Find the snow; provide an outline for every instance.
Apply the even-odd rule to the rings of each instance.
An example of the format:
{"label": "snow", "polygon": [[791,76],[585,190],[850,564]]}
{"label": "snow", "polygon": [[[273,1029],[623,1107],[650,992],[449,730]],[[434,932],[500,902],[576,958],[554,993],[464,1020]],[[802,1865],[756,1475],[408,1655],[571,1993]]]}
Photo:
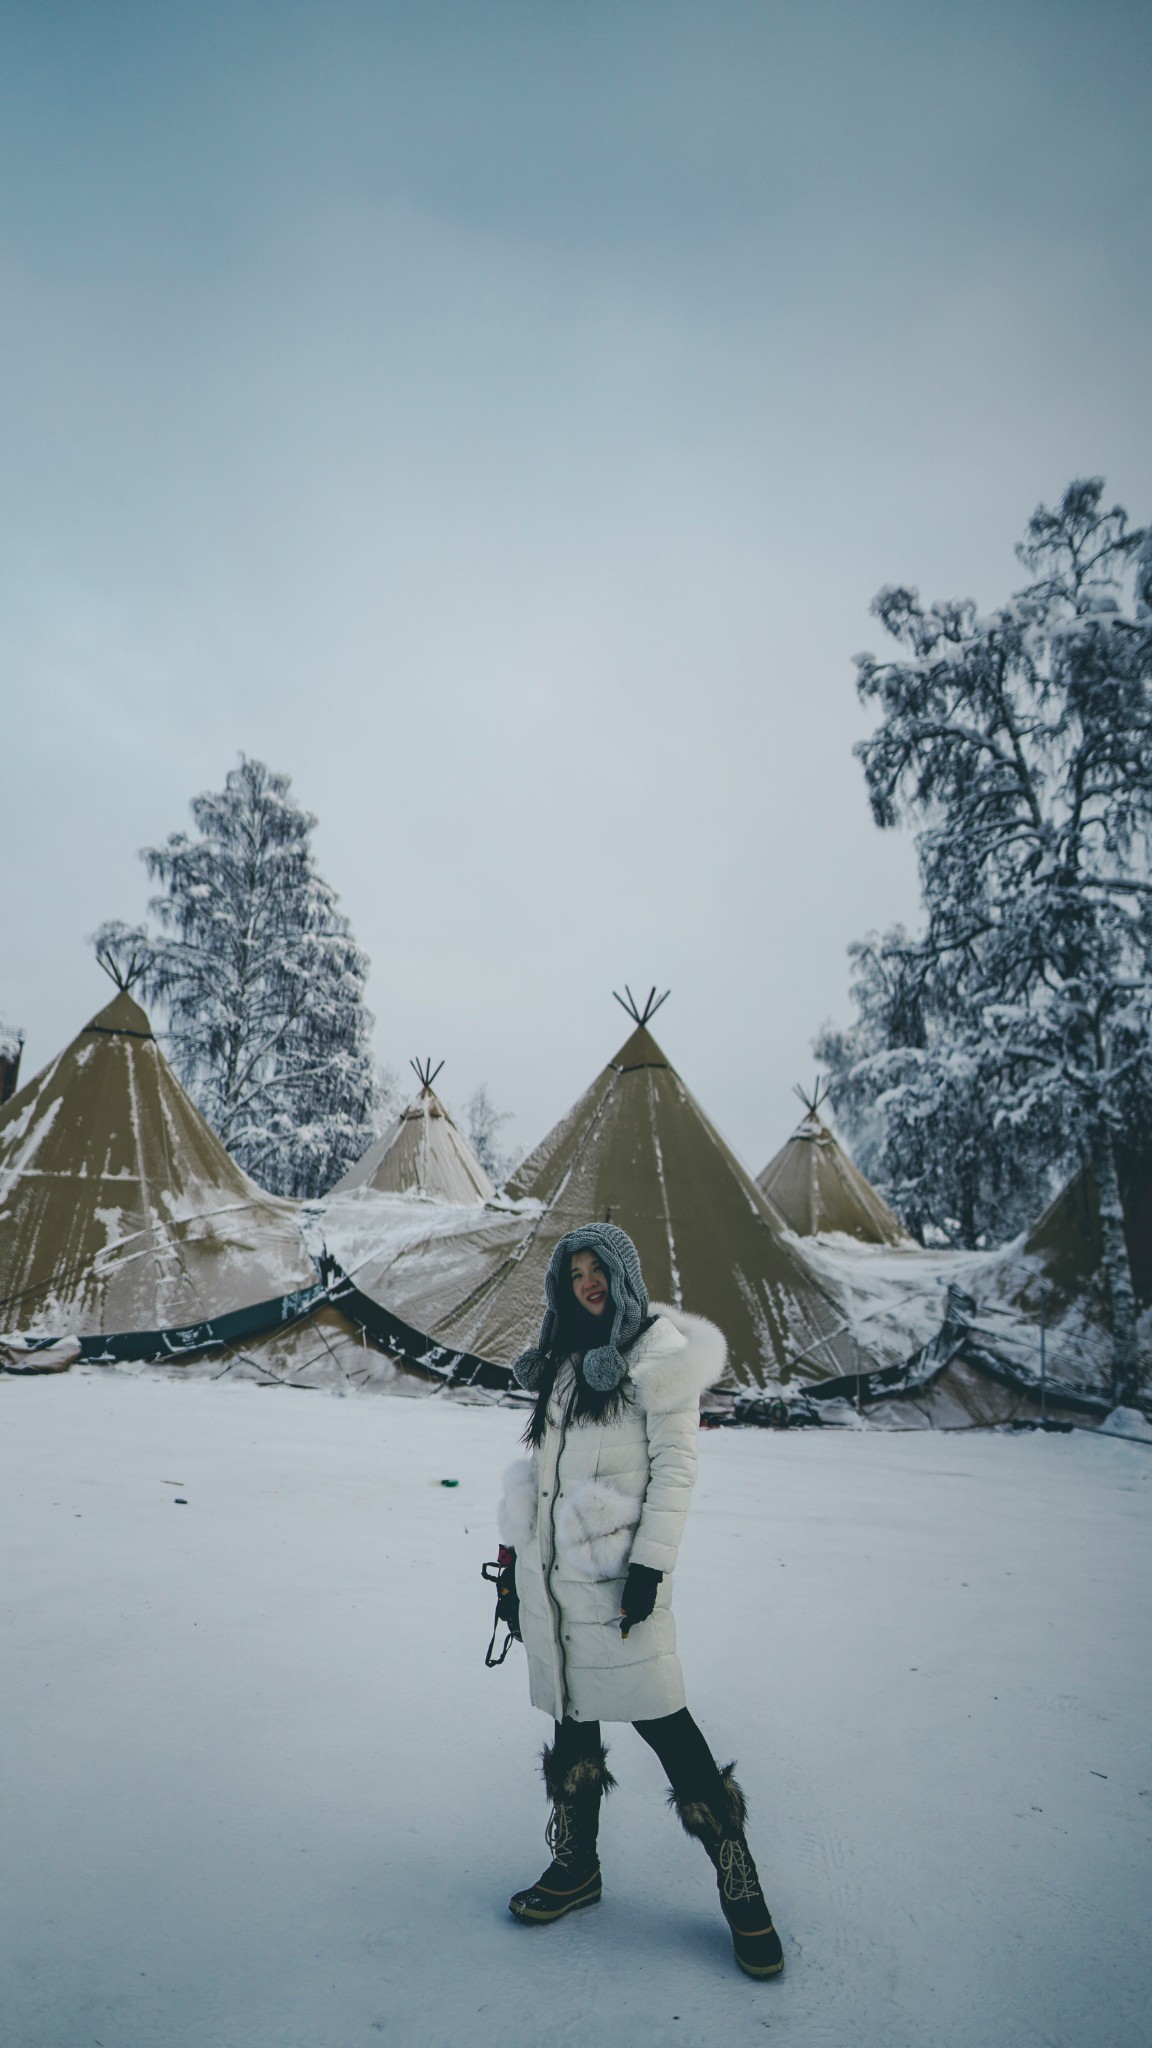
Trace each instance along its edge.
{"label": "snow", "polygon": [[665,1812],[659,1766],[629,1729],[607,1730],[618,1780],[603,1826],[604,1904],[553,1929],[523,1930],[505,1912],[507,1894],[543,1868],[545,1805],[534,1762],[548,1725],[528,1707],[521,1651],[498,1673],[482,1668],[492,1604],[478,1568],[494,1551],[495,1496],[522,1418],[509,1409],[446,1398],[399,1401],[77,1369],[58,1378],[0,1379],[0,1534],[6,1566],[0,1692],[8,1798],[0,1967],[9,2048],[353,2048],[384,2039],[412,2048],[660,2048],[781,2041],[827,2048],[1134,2048],[1146,2038],[1145,1945],[1152,1823],[1146,1573],[1152,1458],[1144,1445],[1095,1436],[708,1432],[676,1586],[681,1645],[693,1710],[724,1760],[735,1754],[752,1808],[752,1841],[788,1950],[784,1978],[756,1986],[735,1971],[705,1860]]}
{"label": "snow", "polygon": [[[678,1308],[682,1306],[682,1286],[676,1255],[675,1238],[669,1204],[668,1188],[665,1177],[663,1154],[654,1110],[651,1116],[651,1131],[655,1154],[658,1182],[665,1225],[670,1270],[672,1279],[672,1304]],[[649,1088],[650,1103],[653,1094]]]}
{"label": "snow", "polygon": [[450,1258],[455,1237],[473,1237],[482,1223],[492,1225],[494,1246],[503,1247],[511,1226],[513,1242],[541,1212],[541,1203],[528,1199],[512,1202],[498,1196],[484,1205],[439,1202],[415,1190],[398,1193],[382,1192],[369,1187],[358,1187],[301,1208],[300,1221],[307,1248],[315,1259],[328,1250],[351,1278],[362,1276],[370,1269],[385,1270],[415,1248],[434,1244]]}
{"label": "snow", "polygon": [[989,1264],[987,1253],[866,1245],[841,1233],[826,1233],[797,1240],[806,1261],[833,1297],[859,1349],[862,1366],[902,1364],[938,1334],[944,1318],[946,1291],[951,1283],[968,1289]]}
{"label": "snow", "polygon": [[80,1340],[74,1335],[68,1335],[51,1344],[29,1337],[23,1333],[0,1336],[0,1371],[14,1372],[27,1371],[38,1373],[64,1371],[69,1369],[79,1357],[81,1352]]}
{"label": "snow", "polygon": [[1102,1432],[1152,1444],[1152,1425],[1140,1410],[1121,1405],[1112,1410],[1100,1427]]}

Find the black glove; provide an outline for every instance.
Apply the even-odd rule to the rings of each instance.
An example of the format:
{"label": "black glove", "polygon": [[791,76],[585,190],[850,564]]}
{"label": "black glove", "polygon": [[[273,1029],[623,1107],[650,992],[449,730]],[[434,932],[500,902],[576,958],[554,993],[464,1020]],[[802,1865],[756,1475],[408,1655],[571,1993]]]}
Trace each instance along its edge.
{"label": "black glove", "polygon": [[621,1598],[621,1615],[620,1628],[622,1637],[626,1639],[632,1626],[650,1617],[655,1605],[658,1588],[663,1576],[662,1572],[639,1564],[630,1564]]}

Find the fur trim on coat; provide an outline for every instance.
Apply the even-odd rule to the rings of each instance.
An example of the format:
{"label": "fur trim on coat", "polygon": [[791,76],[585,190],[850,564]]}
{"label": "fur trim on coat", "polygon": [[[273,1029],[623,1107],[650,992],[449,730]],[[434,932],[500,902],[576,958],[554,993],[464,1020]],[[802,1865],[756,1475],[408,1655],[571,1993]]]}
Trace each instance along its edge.
{"label": "fur trim on coat", "polygon": [[638,1495],[629,1495],[601,1481],[588,1478],[578,1484],[561,1500],[556,1517],[556,1546],[567,1570],[593,1580],[614,1579],[625,1571],[644,1503]]}
{"label": "fur trim on coat", "polygon": [[698,1403],[703,1393],[722,1377],[728,1362],[727,1342],[718,1327],[707,1318],[653,1302],[651,1311],[660,1321],[636,1342],[636,1359],[630,1370],[630,1379],[640,1406],[649,1414],[662,1414]]}
{"label": "fur trim on coat", "polygon": [[537,1474],[535,1459],[529,1457],[517,1460],[507,1468],[503,1476],[503,1489],[498,1511],[498,1534],[501,1544],[522,1551],[535,1535],[538,1509]]}

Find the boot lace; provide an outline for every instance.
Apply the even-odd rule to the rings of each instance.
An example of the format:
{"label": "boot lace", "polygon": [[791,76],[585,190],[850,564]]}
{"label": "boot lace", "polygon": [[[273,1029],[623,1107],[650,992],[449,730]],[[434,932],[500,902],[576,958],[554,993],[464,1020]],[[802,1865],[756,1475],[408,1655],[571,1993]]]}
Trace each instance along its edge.
{"label": "boot lace", "polygon": [[569,1867],[574,1853],[574,1841],[569,1808],[562,1802],[555,1802],[545,1830],[545,1840],[555,1862],[563,1868]]}
{"label": "boot lace", "polygon": [[718,1864],[724,1896],[731,1904],[745,1900],[751,1901],[760,1898],[760,1889],[755,1866],[743,1843],[738,1838],[728,1838],[721,1841],[718,1854]]}

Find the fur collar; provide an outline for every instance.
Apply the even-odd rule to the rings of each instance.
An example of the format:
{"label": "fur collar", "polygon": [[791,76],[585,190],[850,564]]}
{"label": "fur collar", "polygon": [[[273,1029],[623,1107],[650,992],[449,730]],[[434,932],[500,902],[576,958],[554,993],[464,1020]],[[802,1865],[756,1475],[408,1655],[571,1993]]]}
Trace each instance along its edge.
{"label": "fur collar", "polygon": [[702,1394],[722,1377],[727,1365],[726,1339],[716,1325],[704,1318],[663,1304],[651,1304],[656,1322],[636,1340],[629,1355],[629,1373],[640,1406],[650,1413],[663,1413],[698,1403]]}

